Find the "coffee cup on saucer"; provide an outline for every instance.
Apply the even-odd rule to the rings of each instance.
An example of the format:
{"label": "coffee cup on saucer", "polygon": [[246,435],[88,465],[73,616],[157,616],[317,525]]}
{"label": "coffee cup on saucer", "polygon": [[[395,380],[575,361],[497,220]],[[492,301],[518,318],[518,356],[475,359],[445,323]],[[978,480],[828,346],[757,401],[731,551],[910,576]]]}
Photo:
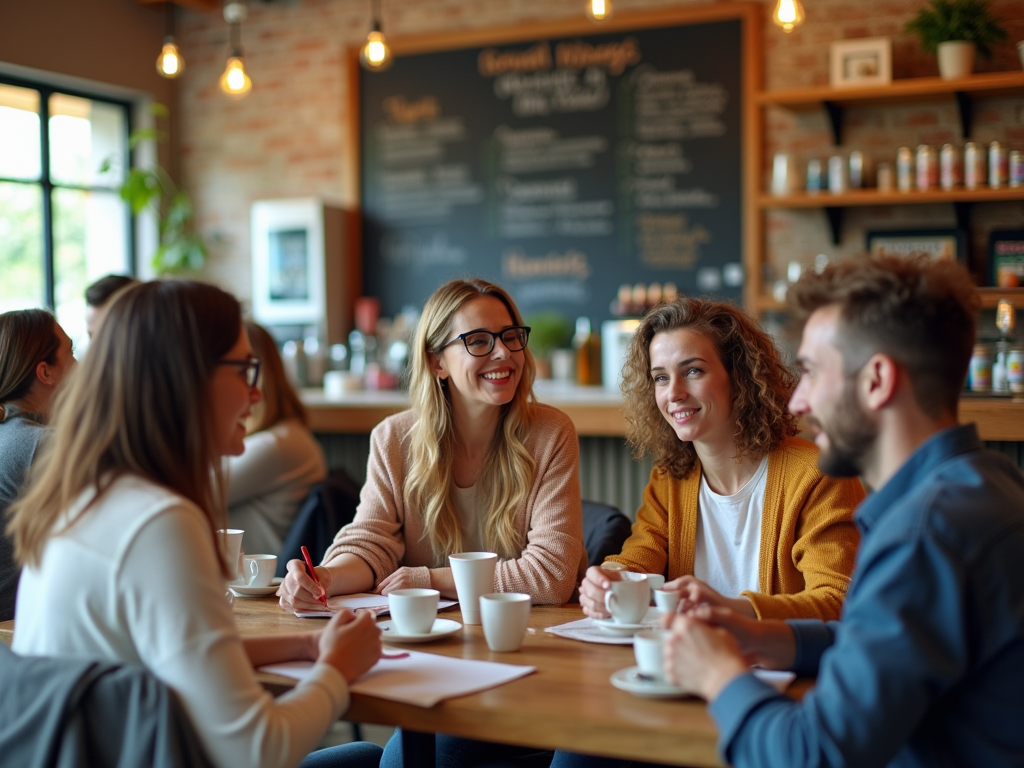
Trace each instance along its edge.
{"label": "coffee cup on saucer", "polygon": [[623,624],[638,624],[646,614],[651,598],[649,585],[645,574],[632,573],[626,578],[611,582],[610,587],[606,592],[604,601],[606,609],[616,623]]}
{"label": "coffee cup on saucer", "polygon": [[633,641],[634,653],[640,675],[655,682],[664,682],[664,646],[671,634],[670,630],[662,629],[646,629],[635,634]]}
{"label": "coffee cup on saucer", "polygon": [[421,588],[393,590],[389,595],[389,611],[395,628],[400,635],[421,635],[430,633],[437,615],[439,596],[439,590]]}
{"label": "coffee cup on saucer", "polygon": [[251,555],[245,554],[243,558],[244,565],[242,573],[242,577],[247,580],[247,587],[266,587],[270,585],[276,571],[277,561],[277,556],[272,554],[259,554]]}

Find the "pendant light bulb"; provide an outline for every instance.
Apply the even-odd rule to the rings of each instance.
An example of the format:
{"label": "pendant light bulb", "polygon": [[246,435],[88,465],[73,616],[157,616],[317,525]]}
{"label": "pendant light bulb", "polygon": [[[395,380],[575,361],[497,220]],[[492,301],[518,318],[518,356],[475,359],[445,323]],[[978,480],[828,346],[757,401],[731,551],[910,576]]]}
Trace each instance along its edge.
{"label": "pendant light bulb", "polygon": [[612,4],[611,0],[587,0],[586,13],[591,20],[599,22],[608,19],[612,13]]}
{"label": "pendant light bulb", "polygon": [[156,68],[159,74],[168,79],[173,79],[179,76],[185,70],[185,63],[174,41],[174,37],[167,37],[156,62]]}
{"label": "pendant light bulb", "polygon": [[373,29],[369,34],[360,54],[361,65],[366,69],[372,71],[383,71],[391,67],[393,60],[391,51],[376,21]]}
{"label": "pendant light bulb", "polygon": [[249,92],[253,84],[244,67],[244,62],[240,52],[235,51],[228,61],[225,69],[219,81],[221,90],[227,95],[236,99],[244,98]]}
{"label": "pendant light bulb", "polygon": [[787,34],[804,21],[804,10],[800,0],[778,0],[777,4],[772,16],[774,23],[781,27]]}

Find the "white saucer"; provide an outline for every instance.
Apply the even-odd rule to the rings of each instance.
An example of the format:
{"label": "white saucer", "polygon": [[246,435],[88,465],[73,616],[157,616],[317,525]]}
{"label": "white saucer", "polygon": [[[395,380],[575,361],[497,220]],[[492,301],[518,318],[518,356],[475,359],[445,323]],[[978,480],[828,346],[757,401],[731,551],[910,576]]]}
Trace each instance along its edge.
{"label": "white saucer", "polygon": [[610,678],[611,684],[618,689],[626,691],[638,697],[660,699],[677,698],[692,695],[684,689],[665,682],[639,678],[639,667],[633,666],[614,672]]}
{"label": "white saucer", "polygon": [[278,586],[274,585],[263,587],[253,587],[233,585],[228,585],[233,594],[240,597],[258,597],[271,595],[277,592]]}
{"label": "white saucer", "polygon": [[382,639],[384,643],[419,643],[428,642],[447,637],[461,630],[463,625],[455,620],[436,618],[430,632],[423,634],[399,634],[394,626],[393,620],[380,621],[377,625],[383,632]]}
{"label": "white saucer", "polygon": [[641,624],[625,624],[617,622],[613,619],[595,619],[594,623],[598,628],[607,633],[618,636],[631,636],[640,630],[645,629],[647,625]]}

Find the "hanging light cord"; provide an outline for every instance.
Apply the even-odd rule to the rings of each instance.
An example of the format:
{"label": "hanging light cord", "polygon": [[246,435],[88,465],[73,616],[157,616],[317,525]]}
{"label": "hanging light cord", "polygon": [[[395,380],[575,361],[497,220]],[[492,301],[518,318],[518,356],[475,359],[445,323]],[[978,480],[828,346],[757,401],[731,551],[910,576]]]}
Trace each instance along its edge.
{"label": "hanging light cord", "polygon": [[240,22],[235,21],[230,24],[230,34],[231,56],[234,57],[241,57],[242,55],[240,36]]}
{"label": "hanging light cord", "polygon": [[174,8],[174,3],[169,0],[166,0],[165,5],[165,37],[174,38],[175,29]]}

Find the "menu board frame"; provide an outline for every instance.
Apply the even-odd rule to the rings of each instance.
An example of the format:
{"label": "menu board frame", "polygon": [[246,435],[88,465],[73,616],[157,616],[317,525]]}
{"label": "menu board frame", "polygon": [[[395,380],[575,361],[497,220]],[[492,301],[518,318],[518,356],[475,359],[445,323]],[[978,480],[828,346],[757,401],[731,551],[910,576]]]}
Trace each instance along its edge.
{"label": "menu board frame", "polygon": [[[753,99],[762,86],[761,36],[763,5],[751,2],[660,9],[620,14],[598,25],[582,16],[551,22],[524,24],[513,27],[426,34],[414,36],[387,38],[395,57],[496,46],[577,36],[583,39],[594,36],[735,20],[740,22],[741,47],[739,102],[742,163],[740,171],[741,223],[740,243],[742,264],[747,276],[743,283],[742,301],[747,308],[754,308],[761,267],[759,247],[762,237],[762,222],[757,210],[755,191],[764,172],[762,148],[760,140],[762,113]],[[359,48],[350,48],[347,56],[348,102],[346,112],[348,137],[343,158],[345,172],[344,197],[355,202],[357,217],[362,222],[363,152],[361,90],[363,79],[376,76],[361,69],[358,64]],[[366,265],[361,232],[353,231],[350,240],[351,252],[360,254],[364,272]]]}

